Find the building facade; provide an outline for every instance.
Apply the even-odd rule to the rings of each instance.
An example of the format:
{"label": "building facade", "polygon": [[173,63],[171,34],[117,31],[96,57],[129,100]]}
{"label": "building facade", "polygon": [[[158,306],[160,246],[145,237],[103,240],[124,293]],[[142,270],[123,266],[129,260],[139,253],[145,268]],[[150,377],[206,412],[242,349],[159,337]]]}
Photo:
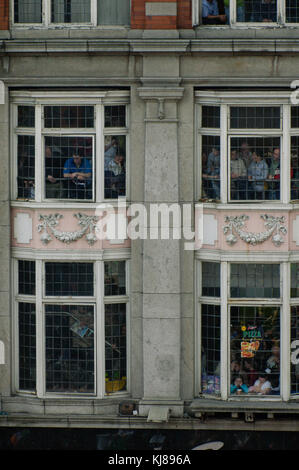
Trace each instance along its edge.
{"label": "building facade", "polygon": [[[1,211],[0,368],[1,426],[132,428],[276,430],[298,430],[299,362],[297,351],[299,344],[299,105],[296,90],[299,83],[299,8],[294,0],[232,0],[228,1],[190,0],[0,0],[0,114],[1,156],[0,191]],[[148,218],[137,236],[98,236],[99,224],[110,210],[129,222],[135,215],[130,209],[138,203],[148,216],[152,210],[192,214],[190,228],[200,235],[193,245],[180,236],[144,236],[163,231],[165,218]],[[173,235],[186,227],[185,219],[172,217],[170,227]]]}

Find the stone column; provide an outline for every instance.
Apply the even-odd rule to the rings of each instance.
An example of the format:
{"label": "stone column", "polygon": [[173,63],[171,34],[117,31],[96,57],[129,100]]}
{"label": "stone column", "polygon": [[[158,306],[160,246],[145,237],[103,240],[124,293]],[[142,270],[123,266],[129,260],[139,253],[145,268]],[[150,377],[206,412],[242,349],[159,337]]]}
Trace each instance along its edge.
{"label": "stone column", "polygon": [[[181,291],[180,240],[171,238],[163,241],[158,231],[158,239],[153,240],[148,237],[143,243],[143,300],[142,304],[143,318],[143,399],[140,404],[139,411],[141,415],[146,415],[158,407],[168,408],[171,415],[180,416],[183,410],[180,387],[181,337]],[[160,86],[155,84],[155,79],[143,79],[143,87],[138,89],[140,98],[146,101],[145,127],[144,201],[149,215],[152,204],[166,204],[168,208],[172,204],[179,204],[178,137],[178,124],[177,107],[178,101],[182,98],[184,89],[179,86],[179,80],[172,79],[170,83]],[[161,219],[157,225],[148,216],[148,236],[151,228],[161,228]]]}

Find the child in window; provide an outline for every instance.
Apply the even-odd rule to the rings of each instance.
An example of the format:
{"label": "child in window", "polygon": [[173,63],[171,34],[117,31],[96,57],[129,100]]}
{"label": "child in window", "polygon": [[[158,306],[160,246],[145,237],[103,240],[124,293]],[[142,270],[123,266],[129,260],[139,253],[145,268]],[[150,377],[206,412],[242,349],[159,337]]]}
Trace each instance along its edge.
{"label": "child in window", "polygon": [[239,376],[235,378],[234,382],[231,386],[230,391],[231,394],[235,394],[239,395],[243,393],[248,393],[248,389],[247,385],[243,383],[243,380],[241,376]]}

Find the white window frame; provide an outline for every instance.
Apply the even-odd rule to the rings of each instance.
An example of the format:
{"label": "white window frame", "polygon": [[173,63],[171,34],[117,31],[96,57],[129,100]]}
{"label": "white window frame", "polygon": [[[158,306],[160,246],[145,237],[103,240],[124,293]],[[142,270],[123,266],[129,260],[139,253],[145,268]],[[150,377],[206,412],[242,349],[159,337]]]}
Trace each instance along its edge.
{"label": "white window frame", "polygon": [[[236,18],[237,16],[237,0],[230,0],[230,24],[223,25],[222,27],[229,27],[246,28],[250,27],[255,28],[260,28],[287,27],[289,26],[293,28],[295,27],[299,27],[299,23],[294,23],[286,22],[286,0],[277,0],[277,21],[269,23],[261,22],[237,22]],[[202,19],[201,15],[202,7],[202,0],[192,0],[192,23],[193,27],[202,26],[215,28],[213,27],[219,28],[219,25],[202,25]]]}
{"label": "white window frame", "polygon": [[[14,295],[12,301],[13,320],[12,324],[13,362],[12,387],[15,394],[22,395],[31,395],[40,398],[69,398],[74,397],[83,399],[124,397],[129,395],[131,386],[130,371],[130,319],[130,286],[129,282],[130,256],[128,249],[117,256],[116,252],[109,251],[92,256],[83,253],[72,262],[91,262],[94,266],[94,297],[68,297],[46,296],[44,291],[45,277],[45,262],[69,262],[69,253],[44,253],[34,256],[26,250],[14,249],[12,260],[12,278],[14,289]],[[95,371],[94,393],[70,393],[46,392],[45,333],[45,305],[94,305],[94,363]],[[105,389],[105,304],[126,304],[126,328],[127,332],[126,341],[127,377],[126,390],[107,394]],[[19,390],[19,352],[18,329],[18,302],[31,303],[36,304],[36,391]],[[104,261],[126,261],[126,295],[114,296],[104,296]],[[18,294],[18,260],[35,261],[36,273],[36,296]]]}
{"label": "white window frame", "polygon": [[[51,0],[42,0],[42,23],[16,23],[14,20],[14,2],[15,1],[11,0],[11,23],[14,28],[28,28],[32,29],[51,28],[75,28],[77,29],[81,27],[85,29],[99,27],[103,29],[107,28],[111,29],[128,28],[129,24],[127,25],[117,25],[119,24],[104,25],[98,24],[97,15],[98,8],[97,4],[97,0],[90,0],[91,5],[90,8],[90,22],[77,22],[67,23],[51,22]],[[131,1],[130,3],[130,12],[131,10]]]}
{"label": "white window frame", "polygon": [[[11,197],[12,205],[37,205],[46,207],[50,204],[61,206],[62,202],[69,207],[80,204],[90,207],[104,201],[113,204],[117,203],[117,199],[104,199],[104,143],[105,135],[124,135],[126,139],[126,196],[122,196],[123,199],[130,199],[129,188],[130,169],[129,156],[129,91],[108,91],[100,93],[91,91],[87,92],[22,92],[11,92],[11,147],[12,151],[11,186]],[[94,137],[93,154],[93,200],[45,199],[44,165],[44,137],[53,135],[71,135],[90,136]],[[35,135],[35,199],[25,202],[17,200],[17,135]],[[44,128],[43,123],[43,108],[47,105],[53,105],[66,106],[71,105],[94,106],[94,128],[62,128],[58,129]],[[104,128],[104,109],[105,105],[109,106],[126,105],[126,127],[114,127]],[[18,128],[17,123],[17,105],[27,105],[35,106],[35,128]]]}
{"label": "white window frame", "polygon": [[[273,208],[284,207],[292,202],[292,207],[296,207],[296,203],[291,200],[290,170],[291,166],[290,159],[290,135],[299,135],[298,130],[290,127],[290,110],[292,105],[290,101],[290,93],[286,91],[276,91],[258,92],[249,91],[227,92],[209,91],[211,92],[199,91],[195,92],[196,113],[195,114],[197,130],[195,141],[195,147],[196,157],[195,161],[196,195],[197,200],[201,199],[202,195],[201,188],[202,181],[201,168],[201,135],[220,135],[221,149],[221,179],[220,184],[221,204],[231,207],[250,208],[258,208],[258,204],[263,204],[263,208],[269,207]],[[230,201],[230,188],[229,153],[228,151],[230,136],[239,136],[276,136],[281,138],[281,158],[280,167],[281,171],[280,180],[280,200],[268,200]],[[229,125],[229,106],[260,106],[262,107],[281,106],[281,129],[236,129],[230,130]],[[216,129],[200,128],[201,122],[201,105],[212,106],[220,106],[220,129]]]}

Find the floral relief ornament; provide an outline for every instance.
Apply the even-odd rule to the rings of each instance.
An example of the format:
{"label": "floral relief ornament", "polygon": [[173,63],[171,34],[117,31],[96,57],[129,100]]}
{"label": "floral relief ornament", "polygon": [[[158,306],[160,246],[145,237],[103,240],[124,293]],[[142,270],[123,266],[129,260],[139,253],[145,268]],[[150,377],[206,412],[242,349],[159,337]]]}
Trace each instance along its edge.
{"label": "floral relief ornament", "polygon": [[42,222],[37,226],[38,232],[43,232],[40,237],[43,244],[47,245],[52,239],[51,235],[54,235],[55,238],[60,241],[67,244],[74,242],[80,239],[85,235],[85,237],[89,245],[93,245],[97,240],[95,233],[98,217],[96,216],[89,216],[85,214],[78,213],[73,215],[78,219],[78,224],[82,227],[80,230],[73,232],[64,231],[60,231],[56,228],[59,223],[59,221],[63,216],[57,213],[55,214],[44,215],[40,214],[38,219]]}
{"label": "floral relief ornament", "polygon": [[265,214],[260,216],[265,222],[266,231],[258,233],[248,232],[244,229],[245,223],[250,217],[243,214],[239,216],[226,216],[224,221],[228,224],[223,227],[223,231],[226,235],[226,242],[231,246],[237,242],[237,236],[246,243],[253,246],[264,242],[272,236],[272,243],[278,248],[284,241],[283,235],[287,234],[287,230],[284,225],[285,221],[285,217],[276,217]]}

